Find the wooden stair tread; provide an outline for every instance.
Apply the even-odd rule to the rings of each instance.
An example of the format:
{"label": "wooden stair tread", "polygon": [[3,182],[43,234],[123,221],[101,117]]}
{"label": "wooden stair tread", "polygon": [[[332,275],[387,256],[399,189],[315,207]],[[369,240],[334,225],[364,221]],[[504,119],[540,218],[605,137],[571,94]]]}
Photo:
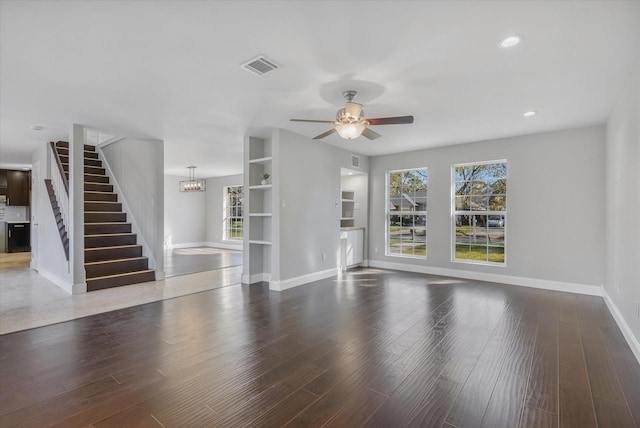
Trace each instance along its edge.
{"label": "wooden stair tread", "polygon": [[85,251],[95,251],[113,249],[132,248],[141,246],[141,244],[130,244],[128,245],[109,246],[105,246],[90,248],[85,248]]}
{"label": "wooden stair tread", "polygon": [[[94,265],[111,263],[128,261],[143,260],[148,258],[143,256],[142,256],[140,257],[127,258],[115,259],[107,260],[91,262],[86,262],[85,265]],[[104,248],[102,247],[98,247],[98,249]],[[91,277],[94,278],[96,277]]]}
{"label": "wooden stair tread", "polygon": [[[84,213],[87,214],[105,213],[110,214],[124,214],[124,212],[122,211],[99,211],[85,210]],[[96,224],[94,223],[84,223],[87,224]]]}
{"label": "wooden stair tread", "polygon": [[[108,192],[98,191],[86,190],[83,192],[87,193],[100,194],[116,194],[116,192]],[[105,183],[94,183],[88,182],[91,184],[103,184],[108,185]]]}
{"label": "wooden stair tread", "polygon": [[151,273],[155,272],[155,271],[151,269],[146,269],[148,270],[142,270],[130,272],[116,274],[112,274],[103,276],[88,278],[87,277],[87,281],[92,281],[110,278],[113,278],[126,276],[133,275],[137,275],[145,273]]}
{"label": "wooden stair tread", "polygon": [[83,224],[88,225],[104,225],[117,224],[115,225],[129,224],[129,223],[122,221],[120,222],[86,222]]}
{"label": "wooden stair tread", "polygon": [[135,235],[135,233],[131,232],[119,232],[119,233],[99,234],[85,234],[84,236],[85,238],[90,237],[111,237],[120,235],[125,236]]}

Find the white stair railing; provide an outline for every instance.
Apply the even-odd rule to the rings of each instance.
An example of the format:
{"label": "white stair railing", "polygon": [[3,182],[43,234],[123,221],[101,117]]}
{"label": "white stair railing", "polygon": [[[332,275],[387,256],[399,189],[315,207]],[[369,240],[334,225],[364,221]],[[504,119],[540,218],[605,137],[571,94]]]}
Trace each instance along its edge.
{"label": "white stair railing", "polygon": [[61,214],[62,220],[66,230],[68,223],[69,207],[68,181],[64,173],[64,171],[56,150],[54,143],[50,143],[53,151],[50,159],[51,183],[56,196],[57,201]]}

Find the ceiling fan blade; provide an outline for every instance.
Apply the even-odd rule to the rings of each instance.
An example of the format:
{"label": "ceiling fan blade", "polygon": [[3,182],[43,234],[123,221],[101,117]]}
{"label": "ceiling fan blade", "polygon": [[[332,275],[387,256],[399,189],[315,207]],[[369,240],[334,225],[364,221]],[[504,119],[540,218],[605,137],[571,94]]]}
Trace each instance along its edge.
{"label": "ceiling fan blade", "polygon": [[314,120],[296,119],[290,119],[290,121],[295,122],[304,122],[319,123],[323,123],[334,124],[335,121],[319,120]]}
{"label": "ceiling fan blade", "polygon": [[361,135],[370,140],[373,140],[378,138],[382,136],[369,128],[365,128]]}
{"label": "ceiling fan blade", "polygon": [[411,124],[414,120],[414,116],[402,116],[398,117],[378,118],[370,118],[366,119],[369,125],[377,125],[400,124]]}
{"label": "ceiling fan blade", "polygon": [[336,132],[336,129],[334,128],[331,129],[313,138],[314,140],[319,139],[325,138],[326,137]]}

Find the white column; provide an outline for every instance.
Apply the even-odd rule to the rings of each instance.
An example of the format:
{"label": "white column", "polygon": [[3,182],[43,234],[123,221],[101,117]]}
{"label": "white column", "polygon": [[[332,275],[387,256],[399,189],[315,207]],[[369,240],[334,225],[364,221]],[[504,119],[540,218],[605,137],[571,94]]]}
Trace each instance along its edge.
{"label": "white column", "polygon": [[155,172],[156,190],[155,198],[156,232],[155,248],[150,250],[155,252],[155,277],[157,281],[164,279],[165,275],[164,266],[164,142],[158,142],[156,145],[156,158],[155,162],[156,168]]}
{"label": "white column", "polygon": [[69,222],[70,242],[70,255],[73,290],[73,294],[77,294],[86,293],[87,288],[86,283],[86,278],[84,266],[84,146],[85,140],[84,133],[84,129],[81,125],[73,124],[70,134],[69,147],[70,158],[69,175],[69,196],[70,218]]}

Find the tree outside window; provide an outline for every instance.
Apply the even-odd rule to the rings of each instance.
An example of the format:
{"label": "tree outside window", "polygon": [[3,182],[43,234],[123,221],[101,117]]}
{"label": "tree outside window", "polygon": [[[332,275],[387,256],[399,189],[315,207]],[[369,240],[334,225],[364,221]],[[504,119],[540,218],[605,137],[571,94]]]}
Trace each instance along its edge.
{"label": "tree outside window", "polygon": [[225,188],[224,213],[225,213],[224,224],[224,240],[243,240],[243,186],[231,186]]}
{"label": "tree outside window", "polygon": [[387,172],[387,238],[386,255],[426,258],[427,194],[427,168],[396,171]]}
{"label": "tree outside window", "polygon": [[507,187],[507,161],[498,161],[453,165],[454,188],[453,203],[453,241],[454,245],[453,254],[453,261],[462,261],[491,264],[505,264],[506,256],[505,242],[507,213],[506,205]]}

